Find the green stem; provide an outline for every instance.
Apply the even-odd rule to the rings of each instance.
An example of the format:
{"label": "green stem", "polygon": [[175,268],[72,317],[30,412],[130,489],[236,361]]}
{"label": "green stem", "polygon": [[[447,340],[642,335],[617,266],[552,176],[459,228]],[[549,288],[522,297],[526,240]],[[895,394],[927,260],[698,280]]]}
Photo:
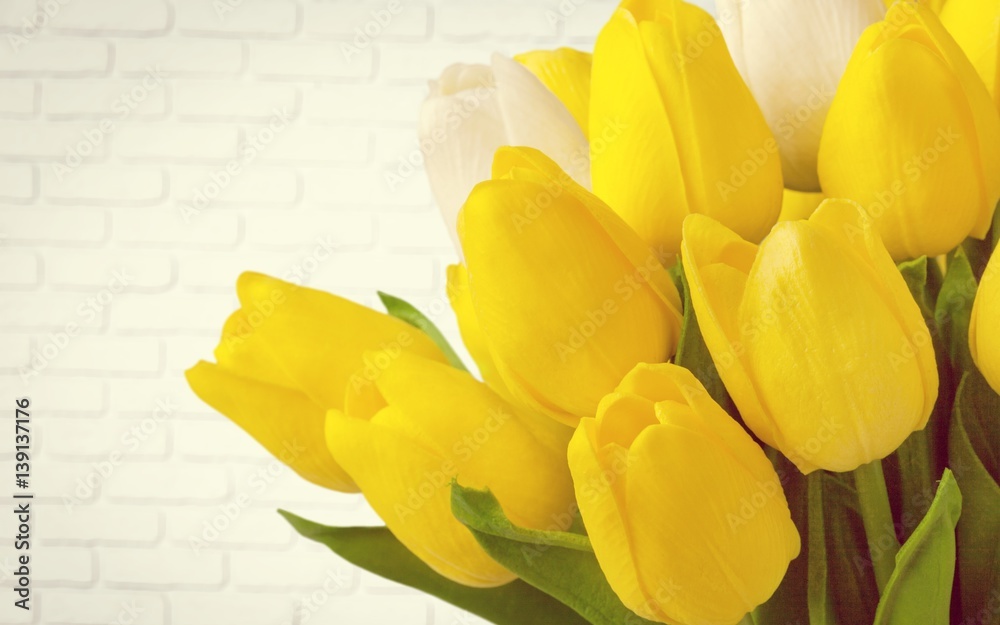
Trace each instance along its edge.
{"label": "green stem", "polygon": [[752,613],[747,613],[745,617],[740,621],[738,625],[755,625],[752,615]]}
{"label": "green stem", "polygon": [[884,477],[880,460],[858,467],[853,474],[858,494],[862,519],[866,534],[870,555],[879,592],[882,593],[891,576],[895,566],[895,559],[900,547],[896,535]]}

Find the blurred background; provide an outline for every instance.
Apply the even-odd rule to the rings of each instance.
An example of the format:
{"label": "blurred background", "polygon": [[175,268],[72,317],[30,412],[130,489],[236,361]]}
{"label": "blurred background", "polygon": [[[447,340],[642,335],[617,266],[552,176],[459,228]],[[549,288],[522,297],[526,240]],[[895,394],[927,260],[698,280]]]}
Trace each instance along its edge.
{"label": "blurred background", "polygon": [[[14,398],[32,398],[33,610],[19,610],[9,589],[0,593],[0,622],[71,625],[275,625],[312,623],[446,625],[481,623],[452,607],[355,569],[324,548],[299,538],[275,512],[279,506],[332,526],[379,523],[362,498],[323,491],[299,478],[189,391],[181,373],[200,359],[210,359],[224,320],[235,307],[234,280],[244,269],[261,271],[377,306],[376,288],[410,300],[459,343],[444,289],[446,266],[457,258],[428,188],[416,137],[417,112],[430,81],[452,62],[487,63],[491,54],[570,46],[587,50],[616,4],[610,0],[127,0],[0,0],[0,385],[10,420],[0,445],[0,496],[13,509]],[[0,585],[10,589],[16,564],[14,514],[0,512]]]}

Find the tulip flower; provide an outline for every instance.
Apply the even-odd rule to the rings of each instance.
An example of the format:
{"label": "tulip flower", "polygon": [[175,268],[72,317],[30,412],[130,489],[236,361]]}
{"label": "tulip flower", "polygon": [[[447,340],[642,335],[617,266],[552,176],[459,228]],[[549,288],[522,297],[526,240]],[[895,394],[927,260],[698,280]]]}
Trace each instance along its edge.
{"label": "tulip flower", "polygon": [[329,449],[360,487],[369,503],[403,544],[437,572],[458,583],[476,587],[494,587],[511,581],[516,577],[490,558],[471,533],[453,517],[450,504],[450,485],[455,478],[464,486],[491,490],[512,522],[523,527],[548,530],[566,529],[574,511],[572,482],[565,462],[566,445],[556,449],[535,438],[530,425],[519,411],[465,372],[405,351],[385,366],[375,380],[380,400],[345,411],[330,410],[326,430]]}
{"label": "tulip flower", "polygon": [[677,290],[658,258],[608,206],[581,187],[546,156],[531,148],[502,148],[494,160],[493,179],[476,186],[460,214],[459,232],[465,256],[474,321],[504,382],[519,402],[571,426],[582,416],[592,416],[600,399],[638,362],[664,362],[675,352],[680,330],[680,302]]}
{"label": "tulip flower", "polygon": [[592,54],[566,47],[553,50],[539,50],[515,55],[514,59],[532,72],[566,107],[573,116],[584,133],[588,133]]}
{"label": "tulip flower", "polygon": [[963,49],[987,87],[996,107],[1000,110],[1000,76],[998,76],[998,38],[1000,38],[1000,0],[947,0],[940,12],[940,19],[959,45]]}
{"label": "tulip flower", "polygon": [[861,206],[846,200],[826,200],[807,221],[780,222],[758,248],[714,220],[693,214],[684,224],[683,261],[700,329],[722,379],[747,425],[760,439],[783,452],[804,474],[819,468],[843,473],[891,454],[912,432],[924,428],[937,397],[938,378],[932,342],[921,312]]}
{"label": "tulip flower", "polygon": [[[557,53],[545,60],[530,52],[527,66],[495,53],[490,66],[456,64],[446,68],[439,80],[431,83],[430,92],[420,111],[419,138],[431,187],[447,226],[458,249],[459,245],[455,231],[457,214],[469,193],[476,184],[490,177],[490,166],[496,149],[505,145],[526,145],[540,149],[554,159],[580,183],[590,187],[588,143],[584,132],[557,94],[563,94],[579,114],[580,104],[570,94],[588,79],[576,76],[585,69],[579,59],[567,53]],[[545,85],[562,81],[555,94]],[[541,72],[545,82],[530,72],[531,66]],[[557,77],[561,70],[565,75],[561,80]]]}
{"label": "tulip flower", "polygon": [[[781,207],[782,179],[778,147],[758,106],[740,76],[712,17],[700,8],[679,0],[624,0],[599,34],[593,56],[590,128],[593,189],[652,247],[664,256],[678,253],[683,219],[691,212],[713,216],[749,239],[759,241],[776,221]],[[609,126],[617,130],[598,144],[596,140]]]}
{"label": "tulip flower", "polygon": [[806,219],[811,215],[824,199],[823,193],[803,192],[786,189],[783,195],[782,209],[779,217],[779,221],[786,221]]}
{"label": "tulip flower", "polygon": [[885,9],[882,0],[851,0],[836,2],[825,0],[719,0],[717,6],[720,18],[719,23],[736,65],[758,103],[779,146],[785,186],[800,191],[818,191],[817,155],[826,114],[845,68],[857,42],[865,28],[884,17]]}
{"label": "tulip flower", "polygon": [[232,420],[274,455],[307,480],[333,490],[356,493],[357,487],[325,446],[324,429],[327,410],[363,402],[374,393],[374,378],[385,363],[408,351],[444,363],[447,359],[429,337],[406,323],[331,294],[296,285],[250,271],[241,275],[236,284],[241,307],[226,322],[220,343],[215,351],[216,363],[201,361],[185,373],[190,387],[202,400]]}
{"label": "tulip flower", "polygon": [[583,418],[570,444],[569,462],[580,510],[598,560],[613,590],[627,607],[646,619],[678,625],[733,625],[774,593],[801,546],[779,478],[761,448],[711,397],[690,371],[672,364],[639,364],[601,401],[596,418]]}
{"label": "tulip flower", "polygon": [[969,326],[969,343],[971,354],[975,363],[994,390],[1000,393],[1000,253],[994,251],[980,282],[973,308]]}
{"label": "tulip flower", "polygon": [[829,197],[849,198],[862,204],[874,221],[886,247],[896,261],[923,255],[934,256],[948,252],[968,237],[984,238],[1000,195],[1000,119],[988,92],[967,58],[931,10],[920,4],[897,2],[889,9],[886,19],[865,31],[850,62],[827,117],[819,155],[819,173],[824,193]]}

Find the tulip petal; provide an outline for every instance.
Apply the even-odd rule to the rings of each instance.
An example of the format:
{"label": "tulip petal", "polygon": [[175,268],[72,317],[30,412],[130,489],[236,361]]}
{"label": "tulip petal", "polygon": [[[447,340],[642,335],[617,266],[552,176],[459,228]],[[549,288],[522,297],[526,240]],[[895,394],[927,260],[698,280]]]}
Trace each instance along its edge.
{"label": "tulip petal", "polygon": [[[658,290],[648,288],[648,276],[658,269],[632,265],[601,225],[567,192],[549,192],[541,185],[515,180],[495,180],[476,187],[463,210],[460,225],[461,238],[466,249],[473,301],[479,322],[495,354],[502,373],[513,378],[512,388],[526,388],[553,416],[574,425],[579,416],[592,414],[603,395],[612,389],[636,362],[661,362],[670,357],[676,343],[679,321]],[[530,213],[532,198],[545,207]],[[538,302],[546,302],[545,314],[539,314]]]}
{"label": "tulip petal", "polygon": [[779,435],[757,390],[746,354],[747,328],[741,328],[739,315],[748,276],[757,252],[757,246],[747,242],[715,220],[699,215],[693,215],[684,222],[684,239],[682,250],[685,274],[691,289],[692,303],[699,323],[699,327],[720,376],[737,406],[744,420],[759,438],[771,446],[778,447]]}
{"label": "tulip petal", "polygon": [[506,145],[530,145],[546,153],[577,181],[585,187],[590,187],[589,147],[586,137],[574,118],[556,95],[525,67],[513,60],[495,53],[491,60],[497,86],[497,96],[506,131]]}
{"label": "tulip petal", "polygon": [[823,193],[816,193],[802,192],[786,189],[783,194],[782,209],[779,217],[779,221],[790,221],[806,219],[810,216],[824,199]]}
{"label": "tulip petal", "polygon": [[449,462],[399,430],[396,422],[405,420],[390,407],[383,410],[370,421],[348,417],[332,409],[328,415],[326,429],[329,447],[360,486],[367,500],[400,542],[437,572],[456,582],[475,587],[495,587],[511,581],[516,577],[491,559],[479,546],[470,532],[452,516],[450,506],[450,485],[455,472]]}
{"label": "tulip petal", "polygon": [[592,55],[572,48],[563,47],[555,50],[539,50],[516,55],[514,59],[526,67],[553,93],[559,98],[576,120],[585,135],[588,131],[588,118],[590,94]]}
{"label": "tulip petal", "polygon": [[286,375],[320,407],[342,409],[346,392],[370,380],[363,357],[364,351],[379,349],[391,354],[406,350],[442,362],[448,362],[445,356],[429,337],[405,322],[328,293],[292,284],[260,274],[248,272],[238,278],[237,290],[243,310],[260,340],[267,345],[270,356]]}
{"label": "tulip petal", "polygon": [[323,436],[325,412],[300,392],[247,377],[218,365],[201,361],[185,373],[189,386],[201,399],[237,424],[270,452],[305,479],[323,487],[344,492],[358,492],[355,483],[334,459],[326,447]]}
{"label": "tulip petal", "polygon": [[1000,316],[1000,252],[994,251],[981,280],[974,302],[969,325],[969,346],[972,357],[977,367],[993,389],[1000,393],[1000,332],[997,321]]}
{"label": "tulip petal", "polygon": [[513,397],[498,370],[486,339],[480,327],[473,307],[471,289],[468,280],[468,272],[463,264],[447,266],[447,294],[456,317],[463,342],[475,362],[484,382],[503,397],[508,398]]}
{"label": "tulip petal", "polygon": [[[600,33],[596,42],[592,72],[593,96],[591,100],[590,125],[592,173],[595,194],[615,210],[661,258],[679,249],[681,224],[688,211],[687,193],[673,134],[662,104],[658,87],[646,60],[635,18],[626,10],[618,8]],[[599,145],[595,138],[607,134],[612,127],[618,131]]]}
{"label": "tulip petal", "polygon": [[1000,34],[1000,2],[994,0],[949,0],[940,11],[940,20],[963,50],[992,95],[996,106],[1000,109],[1000,80],[998,59]]}
{"label": "tulip petal", "polygon": [[226,370],[239,375],[274,385],[291,388],[295,388],[295,383],[282,369],[270,354],[265,343],[255,331],[245,311],[238,309],[224,323],[221,340],[214,352],[218,364]]}

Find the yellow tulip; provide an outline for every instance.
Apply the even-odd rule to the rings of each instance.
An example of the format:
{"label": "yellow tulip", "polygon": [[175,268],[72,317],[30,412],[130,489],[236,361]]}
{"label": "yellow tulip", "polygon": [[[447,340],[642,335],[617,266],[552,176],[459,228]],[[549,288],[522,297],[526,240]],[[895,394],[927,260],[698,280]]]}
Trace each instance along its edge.
{"label": "yellow tulip", "polygon": [[994,390],[1000,393],[1000,252],[994,251],[980,282],[973,308],[969,329],[969,343],[971,354],[977,366]]}
{"label": "yellow tulip", "polygon": [[823,193],[803,192],[797,191],[790,189],[785,189],[783,196],[782,209],[779,217],[779,221],[788,221],[806,219],[811,215],[824,199]]}
{"label": "yellow tulip", "polygon": [[761,448],[709,395],[689,370],[670,364],[640,364],[624,377],[617,389],[602,400],[596,418],[582,419],[569,447],[569,461],[579,506],[596,555],[610,585],[626,606],[646,619],[677,625],[731,625],[773,595],[791,562],[800,552],[800,541],[778,476]]}
{"label": "yellow tulip", "polygon": [[386,362],[408,352],[446,363],[447,359],[429,337],[406,323],[331,294],[296,285],[256,273],[242,273],[236,284],[241,307],[227,320],[215,355],[217,363],[201,361],[185,373],[190,387],[202,400],[232,420],[274,455],[306,479],[321,486],[345,492],[356,492],[358,488],[330,453],[325,443],[324,428],[327,410],[365,402],[375,392],[373,380]]}
{"label": "yellow tulip", "polygon": [[511,581],[516,577],[490,558],[451,513],[450,484],[456,478],[463,486],[491,490],[512,522],[522,527],[551,530],[566,529],[574,516],[573,489],[565,459],[566,445],[552,447],[535,437],[523,414],[469,374],[405,351],[383,368],[375,380],[380,400],[352,410],[330,411],[326,430],[329,449],[360,487],[369,503],[399,540],[437,572],[458,583],[478,587],[494,587]]}
{"label": "yellow tulip", "polygon": [[887,249],[896,261],[923,255],[934,256],[950,251],[969,236],[984,238],[1000,195],[1000,117],[986,89],[968,59],[929,8],[903,1],[893,4],[884,20],[866,30],[857,46],[829,111],[820,147],[819,170],[822,188],[826,196],[848,198],[861,203],[872,217]]}
{"label": "yellow tulip", "polygon": [[780,222],[758,248],[715,221],[695,214],[684,223],[683,254],[685,273],[692,290],[692,301],[703,336],[722,379],[747,424],[760,439],[781,451],[806,474],[818,468],[843,472],[889,455],[914,431],[924,428],[937,397],[938,379],[931,337],[916,303],[861,207],[845,200],[826,200],[807,221]]}
{"label": "yellow tulip", "polygon": [[941,21],[965,52],[987,87],[994,100],[994,104],[1000,109],[1000,76],[998,76],[998,38],[1000,38],[1000,0],[948,0],[940,12]]}
{"label": "yellow tulip", "polygon": [[592,55],[572,48],[563,47],[555,50],[538,50],[515,55],[514,59],[523,65],[543,83],[563,103],[573,116],[585,134],[588,132],[588,119],[590,96]]}
{"label": "yellow tulip", "polygon": [[492,179],[475,187],[459,216],[459,233],[465,255],[474,324],[503,383],[520,402],[572,426],[582,416],[592,416],[600,399],[638,362],[664,362],[676,349],[680,325],[680,300],[675,286],[656,256],[609,207],[577,184],[541,152],[527,148],[503,148],[496,153]]}
{"label": "yellow tulip", "polygon": [[599,35],[593,57],[590,126],[592,190],[624,218],[650,246],[672,256],[679,251],[683,218],[691,212],[713,216],[750,240],[759,241],[776,221],[781,207],[782,177],[778,146],[762,114],[736,68],[716,23],[706,11],[680,0],[624,0]]}

